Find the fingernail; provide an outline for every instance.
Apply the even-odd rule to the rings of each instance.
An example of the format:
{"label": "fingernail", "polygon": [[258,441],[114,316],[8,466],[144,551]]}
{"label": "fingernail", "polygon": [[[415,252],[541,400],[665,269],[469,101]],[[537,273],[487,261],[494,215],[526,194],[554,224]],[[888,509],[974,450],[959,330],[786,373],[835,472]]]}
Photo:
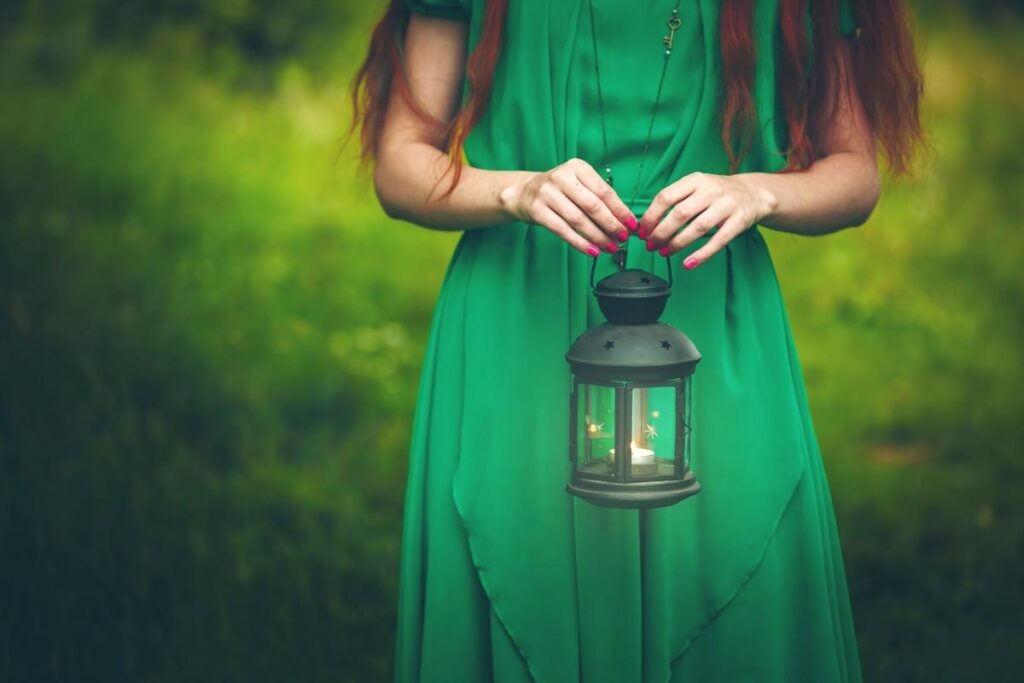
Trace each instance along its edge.
{"label": "fingernail", "polygon": [[646,248],[648,251],[652,251],[657,248],[656,244],[652,240],[648,240],[646,244]]}
{"label": "fingernail", "polygon": [[659,250],[659,254],[662,256],[668,256],[669,252],[669,248],[666,244],[666,246],[664,246]]}
{"label": "fingernail", "polygon": [[684,262],[684,266],[688,271],[698,265],[698,260],[693,257],[689,257]]}
{"label": "fingernail", "polygon": [[613,242],[609,242],[606,246],[605,249],[610,253],[614,253],[618,251],[618,249],[617,245]]}
{"label": "fingernail", "polygon": [[638,224],[637,219],[631,215],[626,219],[625,224],[627,226],[628,230],[632,231],[636,229]]}
{"label": "fingernail", "polygon": [[586,252],[590,255],[595,257],[599,255],[600,251],[596,246],[591,245],[591,246],[587,248]]}
{"label": "fingernail", "polygon": [[618,240],[621,241],[625,241],[627,240],[629,236],[629,232],[625,230],[618,232]]}
{"label": "fingernail", "polygon": [[646,239],[648,235],[648,234],[646,230],[641,228],[638,233],[638,236],[642,239]]}

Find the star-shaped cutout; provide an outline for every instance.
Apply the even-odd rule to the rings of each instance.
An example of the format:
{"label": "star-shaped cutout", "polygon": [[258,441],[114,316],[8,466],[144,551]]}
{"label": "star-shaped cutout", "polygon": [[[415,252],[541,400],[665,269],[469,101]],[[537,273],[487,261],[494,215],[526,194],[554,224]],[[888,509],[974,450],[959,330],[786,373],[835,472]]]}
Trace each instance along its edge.
{"label": "star-shaped cutout", "polygon": [[645,284],[649,284],[651,279],[645,276],[641,278],[640,277],[640,282]]}
{"label": "star-shaped cutout", "polygon": [[614,341],[609,339],[605,342],[604,347],[607,351],[614,347]]}
{"label": "star-shaped cutout", "polygon": [[672,346],[671,345],[667,340],[662,340],[661,343],[661,347],[664,349],[668,349]]}

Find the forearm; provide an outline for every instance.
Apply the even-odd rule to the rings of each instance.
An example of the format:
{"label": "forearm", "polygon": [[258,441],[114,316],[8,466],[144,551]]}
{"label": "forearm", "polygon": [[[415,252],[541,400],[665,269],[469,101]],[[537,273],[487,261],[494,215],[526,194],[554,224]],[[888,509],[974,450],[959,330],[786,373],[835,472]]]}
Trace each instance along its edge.
{"label": "forearm", "polygon": [[453,231],[485,228],[516,220],[509,203],[510,192],[527,181],[535,173],[528,171],[483,170],[464,164],[458,186],[444,198],[437,198],[447,190],[451,182],[453,171],[445,173],[450,161],[440,149],[427,143],[408,142],[381,153],[374,171],[374,183],[378,198],[386,213],[393,218],[410,222],[432,229]]}
{"label": "forearm", "polygon": [[747,173],[740,176],[761,194],[766,208],[759,224],[778,231],[806,235],[820,235],[863,224],[873,211],[880,193],[880,181],[875,161],[865,154],[857,152],[839,152],[820,158],[805,170],[788,173]]}

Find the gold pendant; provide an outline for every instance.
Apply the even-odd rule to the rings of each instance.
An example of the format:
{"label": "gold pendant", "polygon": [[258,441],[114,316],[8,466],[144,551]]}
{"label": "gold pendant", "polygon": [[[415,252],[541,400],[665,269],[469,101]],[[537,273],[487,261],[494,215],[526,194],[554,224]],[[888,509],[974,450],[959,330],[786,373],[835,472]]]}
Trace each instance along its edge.
{"label": "gold pendant", "polygon": [[673,46],[674,34],[681,24],[681,20],[676,9],[673,8],[672,15],[666,22],[670,31],[663,39],[663,43],[666,47],[666,56],[670,52]]}

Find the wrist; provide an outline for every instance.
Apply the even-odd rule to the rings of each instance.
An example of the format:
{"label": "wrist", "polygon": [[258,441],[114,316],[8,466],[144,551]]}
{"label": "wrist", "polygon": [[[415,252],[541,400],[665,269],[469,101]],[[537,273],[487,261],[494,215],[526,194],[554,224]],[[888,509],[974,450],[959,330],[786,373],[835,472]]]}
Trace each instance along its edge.
{"label": "wrist", "polygon": [[536,174],[535,172],[523,171],[513,172],[510,181],[505,183],[498,193],[499,208],[509,221],[521,221],[525,220],[520,204],[521,199],[525,186]]}
{"label": "wrist", "polygon": [[756,224],[769,219],[774,215],[778,208],[778,197],[763,180],[763,174],[751,173],[739,176],[740,180],[745,184],[753,197]]}

